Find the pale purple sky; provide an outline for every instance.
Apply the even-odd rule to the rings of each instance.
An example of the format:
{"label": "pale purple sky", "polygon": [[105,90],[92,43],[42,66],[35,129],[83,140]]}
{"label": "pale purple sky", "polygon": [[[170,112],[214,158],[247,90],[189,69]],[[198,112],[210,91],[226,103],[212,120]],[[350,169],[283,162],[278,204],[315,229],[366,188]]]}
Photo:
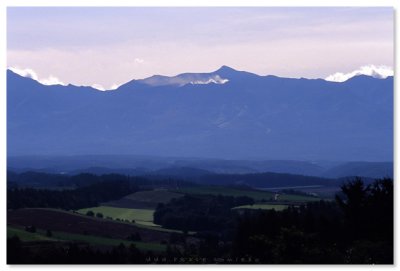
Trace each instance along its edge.
{"label": "pale purple sky", "polygon": [[270,74],[287,77],[324,78],[337,72],[350,72],[366,65],[378,65],[393,66],[393,51],[394,13],[393,8],[368,8],[364,7],[342,8],[226,8],[138,8],[132,7],[126,8],[62,7],[52,8],[34,7],[29,8],[9,7],[7,11],[7,66],[21,69],[30,69],[43,79],[53,76],[65,83],[80,85],[89,85],[98,84],[106,88],[126,82],[130,80],[144,78],[155,74],[174,75],[184,72],[207,72],[215,70],[223,65],[264,75]]}

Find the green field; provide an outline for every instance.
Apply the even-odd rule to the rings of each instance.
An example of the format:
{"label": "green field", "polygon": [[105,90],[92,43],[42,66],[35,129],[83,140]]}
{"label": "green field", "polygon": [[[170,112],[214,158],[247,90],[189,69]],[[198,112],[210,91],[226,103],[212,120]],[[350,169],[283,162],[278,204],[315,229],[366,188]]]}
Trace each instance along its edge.
{"label": "green field", "polygon": [[53,237],[54,237],[60,240],[76,241],[80,241],[89,243],[94,245],[116,246],[122,243],[127,246],[133,243],[139,250],[164,251],[166,250],[166,246],[161,244],[153,243],[147,243],[143,242],[135,241],[134,242],[120,239],[116,239],[100,237],[87,235],[75,234],[63,232],[53,232]]}
{"label": "green field", "polygon": [[[151,221],[143,220],[138,221],[137,219],[135,222],[135,226],[151,230],[166,232],[171,232],[182,233],[182,231],[178,230],[163,228],[159,225],[153,223],[153,216],[151,213]],[[125,209],[121,211],[124,211],[128,209],[126,208],[111,207],[105,206],[101,206],[99,207],[87,208],[76,211],[76,213],[70,211],[66,211],[58,209],[48,208],[34,208],[36,209],[40,209],[51,210],[59,212],[64,212],[73,215],[82,216],[80,215],[85,215],[87,218],[96,220],[98,218],[86,216],[86,212],[82,212],[80,211],[87,210],[98,210],[98,208],[104,208]],[[135,213],[137,214],[142,213],[148,213],[145,217],[145,219],[150,219],[149,213],[154,211],[155,210],[141,209],[129,209],[132,210],[137,210],[139,211]],[[189,231],[188,234],[193,234],[196,232],[192,231]],[[128,223],[126,222],[121,220],[120,224],[121,223]],[[103,213],[104,217],[103,219],[107,216]],[[129,223],[131,223],[131,220],[129,220]],[[143,215],[141,218],[143,219]]]}
{"label": "green field", "polygon": [[253,209],[270,210],[274,209],[276,211],[281,211],[286,209],[287,207],[288,209],[288,205],[282,205],[264,204],[256,204],[252,205],[247,205],[239,206],[232,209]]}
{"label": "green field", "polygon": [[[258,190],[254,190],[236,189],[231,187],[215,186],[200,186],[194,187],[183,188],[175,191],[178,192],[188,194],[205,194],[214,195],[233,196],[237,197],[242,196],[247,196],[252,198],[256,201],[264,200],[269,201],[273,200],[275,193],[273,192]],[[319,198],[306,196],[286,194],[280,194],[279,198],[278,198],[277,202],[301,202],[316,201],[320,200]]]}
{"label": "green field", "polygon": [[46,236],[44,231],[35,233],[28,232],[23,229],[16,228],[7,226],[7,238],[9,238],[15,236],[15,235],[19,237],[21,241],[25,241],[29,242],[34,241],[59,241],[55,238],[49,237]]}
{"label": "green field", "polygon": [[153,218],[154,210],[144,209],[137,209],[123,208],[103,206],[88,208],[78,210],[77,212],[84,215],[89,211],[93,211],[95,213],[102,213],[104,218],[109,217],[113,218],[114,220],[118,219],[123,220],[127,220],[130,222],[135,219],[135,223],[140,224],[147,226],[152,226],[154,227],[159,226],[153,223]]}
{"label": "green field", "polygon": [[236,197],[243,196],[247,196],[252,198],[255,200],[269,200],[273,198],[274,193],[263,191],[251,190],[237,189],[229,187],[217,186],[197,186],[195,187],[190,187],[178,189],[174,191],[186,194],[202,194],[215,195],[232,196]]}
{"label": "green field", "polygon": [[122,243],[127,246],[133,243],[140,250],[145,251],[149,251],[162,252],[166,250],[166,246],[161,244],[155,243],[148,243],[136,241],[132,241],[100,237],[96,236],[76,234],[56,231],[52,232],[52,237],[46,237],[46,231],[38,229],[36,233],[31,233],[21,229],[7,226],[7,237],[18,236],[21,241],[27,241],[25,242],[34,241],[76,241],[85,242],[93,245],[108,246],[116,246]]}
{"label": "green field", "polygon": [[278,201],[296,202],[307,202],[316,201],[320,201],[321,199],[317,197],[307,196],[300,195],[286,194],[280,194]]}

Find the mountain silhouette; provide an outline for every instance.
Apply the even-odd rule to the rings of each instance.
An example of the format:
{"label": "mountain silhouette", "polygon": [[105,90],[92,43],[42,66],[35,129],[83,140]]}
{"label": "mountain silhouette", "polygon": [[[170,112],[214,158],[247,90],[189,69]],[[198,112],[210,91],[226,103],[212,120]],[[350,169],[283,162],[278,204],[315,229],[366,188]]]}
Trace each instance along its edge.
{"label": "mountain silhouette", "polygon": [[378,79],[367,76],[357,76],[341,83],[327,81],[320,79],[297,79],[272,76],[261,76],[223,66],[218,70],[208,73],[186,73],[171,77],[155,76],[140,80],[133,80],[112,91],[101,92],[90,87],[66,86],[44,86],[29,78],[22,77],[8,70],[7,75],[7,152],[9,156],[20,155],[136,154],[141,155],[243,159],[251,158],[274,159],[362,161],[393,161],[393,77]]}

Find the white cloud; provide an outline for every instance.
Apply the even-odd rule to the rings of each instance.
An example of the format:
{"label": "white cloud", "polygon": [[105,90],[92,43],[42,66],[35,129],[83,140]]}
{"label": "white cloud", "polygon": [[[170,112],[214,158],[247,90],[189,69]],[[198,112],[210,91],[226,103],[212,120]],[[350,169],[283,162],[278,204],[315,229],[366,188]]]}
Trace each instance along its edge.
{"label": "white cloud", "polygon": [[367,66],[363,66],[358,69],[348,73],[340,73],[340,72],[330,75],[329,76],[325,78],[325,80],[335,82],[343,82],[355,76],[362,75],[366,75],[371,76],[375,78],[383,79],[394,75],[393,69],[391,67],[385,66],[365,65]]}
{"label": "white cloud", "polygon": [[21,69],[14,67],[9,67],[8,69],[17,74],[24,77],[30,78],[34,80],[38,81],[38,77],[36,73],[31,69]]}
{"label": "white cloud", "polygon": [[223,84],[229,81],[228,79],[224,79],[222,78],[218,75],[217,75],[213,77],[208,79],[209,80],[203,80],[191,81],[190,84],[207,84],[212,83],[219,84]]}
{"label": "white cloud", "polygon": [[61,81],[56,77],[52,75],[46,78],[40,78],[34,70],[28,68],[24,69],[20,69],[16,67],[9,67],[8,69],[21,76],[25,77],[30,78],[44,85],[67,85]]}
{"label": "white cloud", "polygon": [[105,91],[106,90],[102,85],[98,84],[95,84],[91,85],[91,87],[100,91]]}
{"label": "white cloud", "polygon": [[144,60],[140,58],[136,58],[135,57],[134,62],[140,64],[144,63]]}
{"label": "white cloud", "polygon": [[[32,69],[28,68],[24,69],[22,69],[15,67],[8,67],[8,69],[17,74],[24,77],[30,78],[44,85],[61,85],[65,86],[68,85],[61,81],[56,77],[52,75],[46,78],[39,78],[38,74]],[[113,90],[117,89],[120,85],[114,83],[111,87],[107,89],[100,84],[95,84],[91,85],[91,87],[97,90],[102,91]]]}
{"label": "white cloud", "polygon": [[109,89],[110,90],[114,90],[116,89],[121,85],[117,84],[114,83]]}
{"label": "white cloud", "polygon": [[41,84],[48,85],[66,85],[65,83],[61,82],[58,78],[51,75],[47,78],[38,80]]}
{"label": "white cloud", "polygon": [[116,84],[113,84],[110,88],[106,88],[99,84],[95,84],[91,85],[91,87],[97,90],[102,91],[106,91],[113,90],[117,89],[120,85]]}

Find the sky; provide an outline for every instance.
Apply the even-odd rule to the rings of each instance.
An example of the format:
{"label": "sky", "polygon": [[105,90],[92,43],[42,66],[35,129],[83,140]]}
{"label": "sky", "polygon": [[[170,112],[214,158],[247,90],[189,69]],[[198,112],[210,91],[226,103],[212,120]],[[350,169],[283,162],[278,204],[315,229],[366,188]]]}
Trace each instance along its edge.
{"label": "sky", "polygon": [[380,69],[392,69],[394,62],[394,8],[373,8],[361,7],[343,8],[331,7],[327,8],[293,7],[276,8],[268,7],[248,8],[208,7],[192,8],[94,7],[7,7],[7,67],[23,72],[44,82],[94,86],[100,89],[110,89],[131,80],[144,78],[157,74],[170,76],[185,72],[211,72],[224,65],[262,75],[273,75],[298,78],[332,78],[338,74],[350,74],[374,65]]}

